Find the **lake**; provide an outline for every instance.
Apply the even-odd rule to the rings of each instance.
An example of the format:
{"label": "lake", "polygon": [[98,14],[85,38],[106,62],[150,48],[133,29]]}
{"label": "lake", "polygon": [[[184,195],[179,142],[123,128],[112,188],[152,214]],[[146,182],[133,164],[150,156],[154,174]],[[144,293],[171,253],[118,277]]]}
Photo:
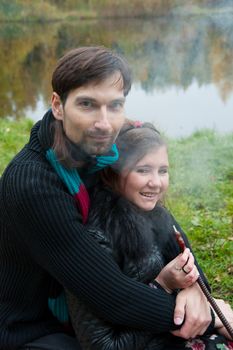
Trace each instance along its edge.
{"label": "lake", "polygon": [[1,78],[0,91],[0,118],[10,118],[30,117],[36,120],[40,119],[50,103],[51,89],[51,74],[58,58],[71,48],[87,45],[102,45],[112,48],[126,57],[130,64],[133,74],[133,85],[126,104],[126,113],[129,118],[152,122],[169,136],[176,138],[189,135],[198,129],[209,128],[221,133],[233,132],[233,27],[232,14],[220,13],[205,15],[179,15],[168,17],[160,17],[151,19],[93,20],[81,20],[66,22],[40,23],[15,23],[1,24],[0,31],[0,74]]}

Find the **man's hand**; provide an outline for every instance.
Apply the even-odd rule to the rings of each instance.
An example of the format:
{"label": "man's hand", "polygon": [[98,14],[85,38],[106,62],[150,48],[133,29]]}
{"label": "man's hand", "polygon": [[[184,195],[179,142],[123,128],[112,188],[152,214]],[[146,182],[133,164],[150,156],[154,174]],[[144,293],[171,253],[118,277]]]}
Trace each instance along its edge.
{"label": "man's hand", "polygon": [[[231,326],[232,328],[233,326],[233,310],[232,310],[230,305],[223,300],[219,299],[215,299],[215,301],[224,315],[227,320]],[[223,325],[221,321],[217,315],[215,315],[215,328],[216,328],[218,333],[225,336],[227,338],[231,340],[233,340],[229,333],[228,333],[226,328]]]}
{"label": "man's hand", "polygon": [[181,337],[185,339],[193,338],[204,333],[208,327],[212,319],[211,316],[210,306],[200,288],[196,282],[194,285],[183,290],[177,295],[175,311],[174,312],[174,322],[177,326],[183,324],[180,329],[172,332],[173,335]]}

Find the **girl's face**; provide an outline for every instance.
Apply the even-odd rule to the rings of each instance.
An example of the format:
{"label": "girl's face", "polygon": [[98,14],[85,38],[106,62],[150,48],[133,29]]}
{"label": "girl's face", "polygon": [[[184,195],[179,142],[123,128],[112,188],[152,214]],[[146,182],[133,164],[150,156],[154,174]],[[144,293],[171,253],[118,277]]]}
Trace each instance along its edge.
{"label": "girl's face", "polygon": [[124,170],[120,178],[120,191],[124,197],[143,210],[148,211],[152,210],[155,206],[157,202],[161,199],[168,188],[169,184],[169,180],[168,167],[169,167],[167,150],[166,146],[162,146],[153,150],[148,153],[140,160],[136,164],[133,169],[128,172],[127,170]]}

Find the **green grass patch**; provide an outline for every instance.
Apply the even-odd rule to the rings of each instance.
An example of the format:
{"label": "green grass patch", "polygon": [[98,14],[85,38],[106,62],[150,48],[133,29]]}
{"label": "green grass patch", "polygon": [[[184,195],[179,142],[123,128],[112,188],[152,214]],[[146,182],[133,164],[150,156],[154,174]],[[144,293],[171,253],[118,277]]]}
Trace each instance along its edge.
{"label": "green grass patch", "polygon": [[[187,234],[192,244],[195,253],[201,266],[205,272],[212,287],[214,296],[228,300],[233,307],[233,257],[233,168],[233,133],[222,136],[212,131],[205,130],[195,133],[189,137],[177,140],[168,139],[170,163],[170,188],[167,198],[166,203]],[[23,119],[18,121],[0,120],[0,174],[11,159],[16,153],[28,140],[32,121]]]}
{"label": "green grass patch", "polygon": [[30,129],[34,123],[30,120],[23,119],[19,121],[12,121],[4,119],[0,119],[0,175],[8,163],[22,146],[27,142],[28,142]]}
{"label": "green grass patch", "polygon": [[233,303],[233,227],[233,133],[221,136],[212,131],[206,130],[195,133],[189,137],[184,139],[168,141],[169,145],[170,163],[171,168],[170,183],[170,188],[167,200],[167,205],[181,224],[192,243],[193,249],[201,266],[205,272],[211,284],[214,296],[229,300],[232,306]]}

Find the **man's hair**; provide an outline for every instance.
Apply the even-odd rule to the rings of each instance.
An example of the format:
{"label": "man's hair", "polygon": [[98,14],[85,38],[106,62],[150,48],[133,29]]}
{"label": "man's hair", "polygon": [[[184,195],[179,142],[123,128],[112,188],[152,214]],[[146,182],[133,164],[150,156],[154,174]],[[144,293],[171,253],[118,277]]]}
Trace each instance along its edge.
{"label": "man's hair", "polygon": [[161,136],[158,130],[154,126],[153,124],[149,123],[130,122],[128,121],[122,128],[117,138],[116,142],[119,152],[119,157],[118,161],[108,168],[103,170],[102,175],[102,179],[104,183],[110,187],[118,193],[119,179],[123,171],[129,172],[133,169],[137,162],[141,160],[146,154],[152,150],[159,148],[166,145],[165,140]]}
{"label": "man's hair", "polygon": [[52,76],[52,83],[53,91],[59,95],[63,104],[64,104],[70,91],[74,89],[91,83],[95,83],[97,84],[105,80],[110,76],[117,72],[120,72],[120,79],[122,79],[123,85],[124,96],[127,95],[131,87],[131,73],[127,62],[119,55],[104,47],[95,46],[91,47],[82,47],[74,49],[65,54],[58,62]]}
{"label": "man's hair", "polygon": [[[127,95],[131,87],[131,73],[128,64],[124,58],[110,50],[104,47],[93,47],[82,47],[74,49],[65,54],[58,62],[52,76],[52,83],[53,91],[58,94],[63,104],[64,105],[70,91],[90,83],[97,84],[104,81],[116,73],[119,73],[119,80],[122,80],[122,88],[125,97]],[[60,162],[65,166],[69,168],[80,166],[80,162],[74,159],[71,152],[72,144],[65,134],[61,120],[55,120],[52,125],[54,135],[53,148]]]}

